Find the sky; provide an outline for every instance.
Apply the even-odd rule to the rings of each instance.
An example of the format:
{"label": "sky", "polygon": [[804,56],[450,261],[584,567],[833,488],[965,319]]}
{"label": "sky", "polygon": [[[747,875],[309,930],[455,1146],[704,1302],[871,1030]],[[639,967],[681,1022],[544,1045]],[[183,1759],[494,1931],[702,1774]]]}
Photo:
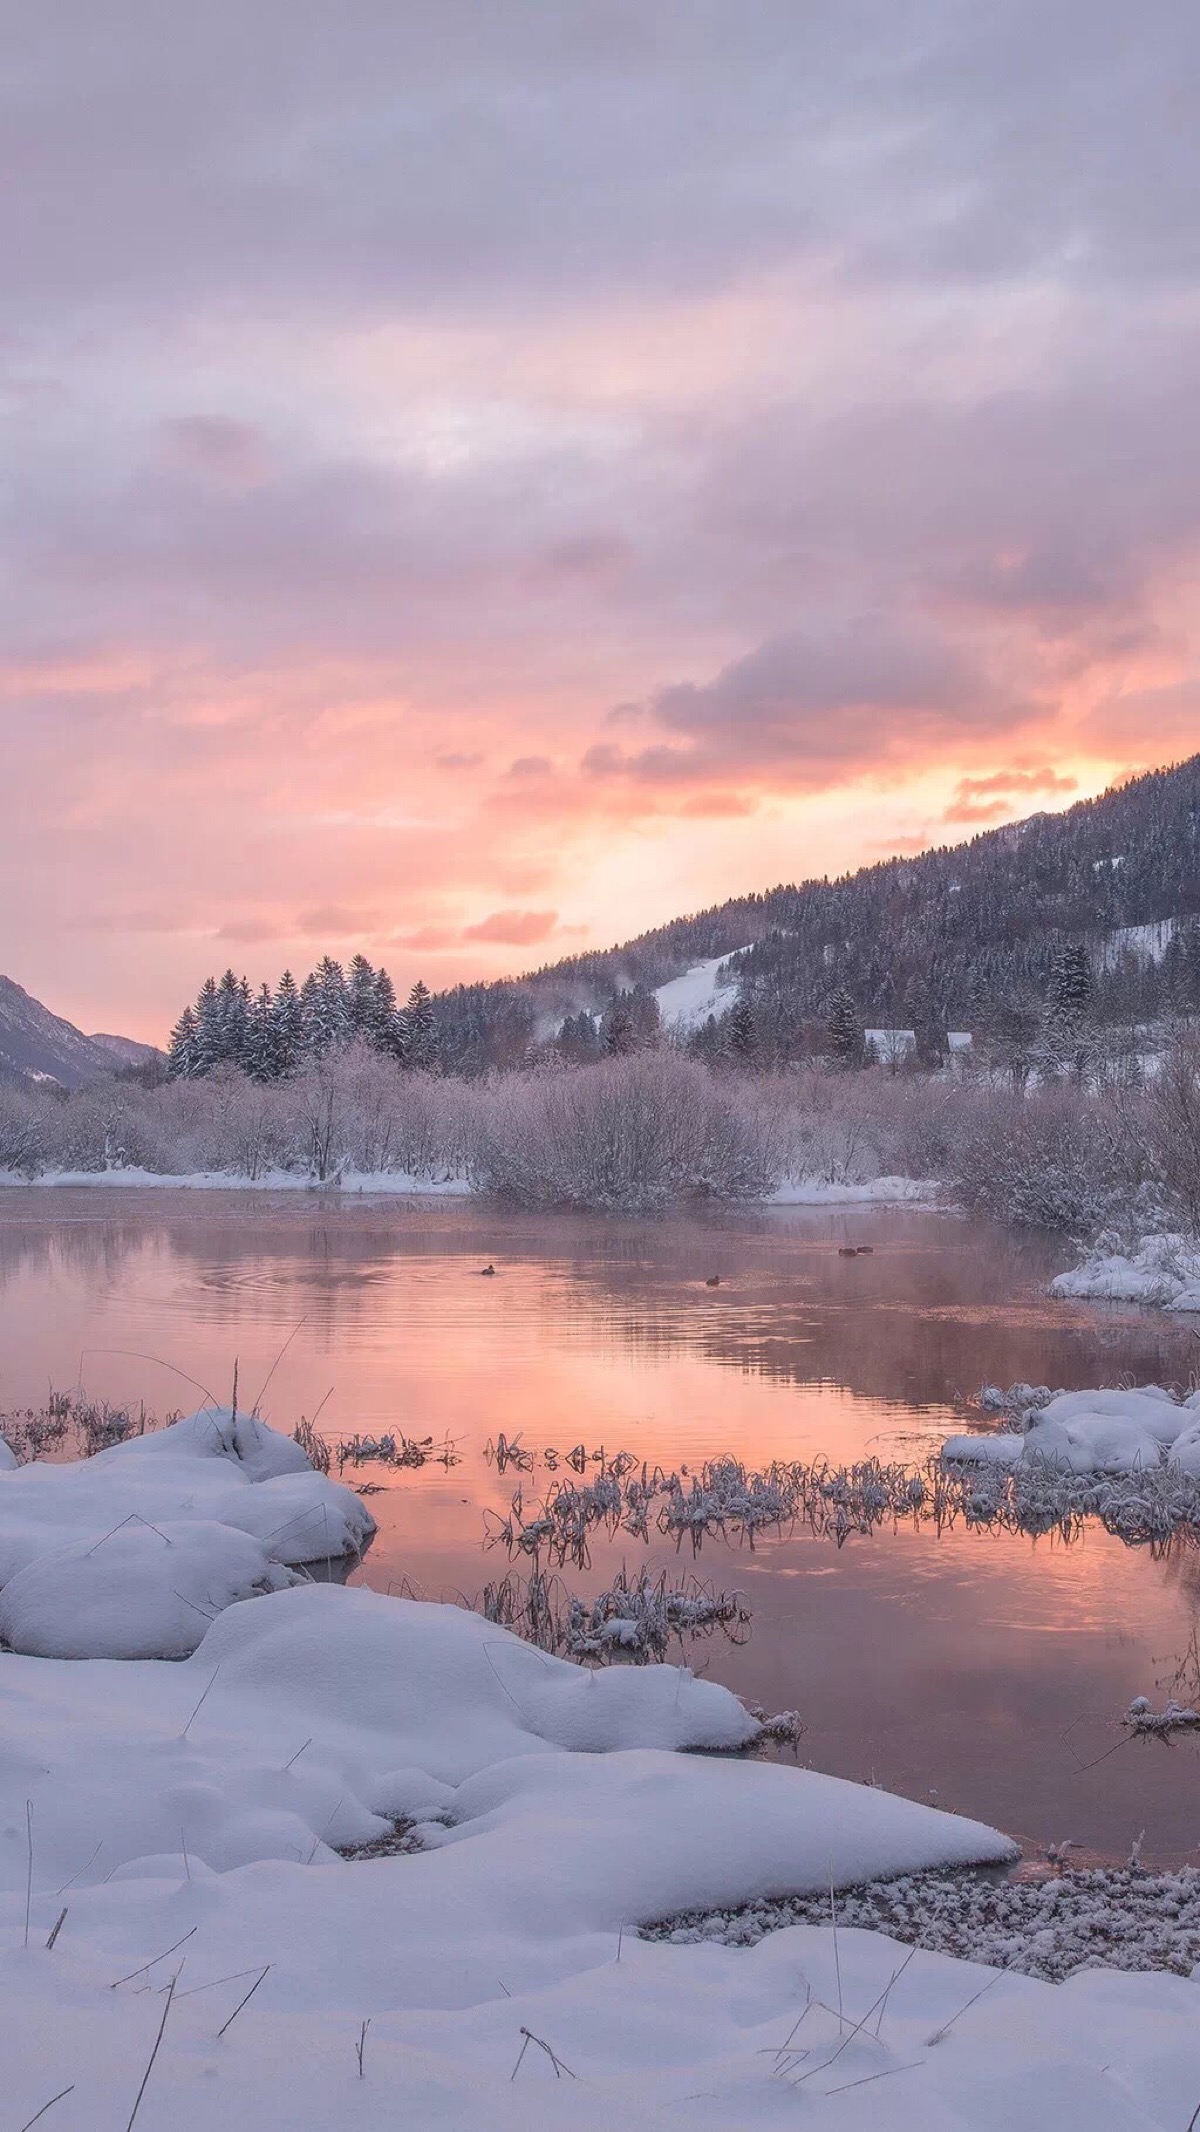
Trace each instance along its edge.
{"label": "sky", "polygon": [[517,972],[775,882],[848,869],[1073,800],[1200,747],[1200,281],[1200,12],[1186,0],[764,0],[338,0],[212,0],[194,10],[150,0],[14,0],[0,56],[0,968],[80,1025],[159,1039],[206,973],[229,963],[255,980],[362,949],[407,988]]}

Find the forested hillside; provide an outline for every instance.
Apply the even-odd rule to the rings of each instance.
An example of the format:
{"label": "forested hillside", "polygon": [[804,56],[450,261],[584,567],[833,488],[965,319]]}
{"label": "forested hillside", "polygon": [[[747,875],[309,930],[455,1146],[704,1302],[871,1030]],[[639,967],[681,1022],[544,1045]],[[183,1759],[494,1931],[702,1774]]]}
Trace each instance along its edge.
{"label": "forested hillside", "polygon": [[1066,1065],[1084,1019],[1091,1029],[1135,1025],[1200,1011],[1200,755],[1070,808],[981,834],[968,843],[882,864],[841,878],[786,885],[681,918],[612,950],[581,955],[513,980],[459,987],[432,999],[419,983],[400,1009],[388,976],[357,956],[347,972],[327,957],[299,987],[290,974],[254,994],[244,978],[210,979],[173,1034],[173,1070],[190,1078],[226,1060],[265,1080],[288,1074],[308,1057],[358,1036],[405,1065],[468,1075],[525,1065],[549,1045],[572,1061],[642,1047],[660,1034],[658,991],[695,965],[736,955],[736,981],[718,992],[712,1018],[692,1023],[687,1042],[702,1055],[728,1053],[768,1066],[831,1050],[850,1063],[864,1027],[914,1030],[917,1054],[932,1063],[945,1054],[948,1030],[970,1032],[1019,1072],[1056,1016]]}
{"label": "forested hillside", "polygon": [[602,1010],[620,990],[655,989],[700,960],[750,947],[737,964],[743,994],[753,1005],[759,1050],[780,1059],[811,1048],[815,1027],[826,1028],[836,996],[845,992],[865,1025],[988,1031],[1041,1014],[1057,959],[1068,942],[1085,946],[1094,976],[1091,1016],[1100,1023],[1152,1020],[1167,1011],[1200,1009],[1200,755],[1070,808],[981,834],[966,844],[890,861],[842,878],[782,886],[680,919],[609,952],[572,958],[513,983],[458,988],[435,1002],[446,1061],[467,1068],[512,1061],[532,1039],[581,1009]]}

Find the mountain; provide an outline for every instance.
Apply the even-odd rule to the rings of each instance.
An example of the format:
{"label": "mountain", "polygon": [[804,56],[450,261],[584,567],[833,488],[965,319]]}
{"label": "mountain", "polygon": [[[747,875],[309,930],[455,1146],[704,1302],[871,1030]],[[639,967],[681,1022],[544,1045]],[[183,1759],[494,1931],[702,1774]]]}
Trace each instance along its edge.
{"label": "mountain", "polygon": [[155,1046],[115,1034],[105,1033],[93,1033],[88,1040],[94,1046],[100,1047],[110,1055],[110,1071],[112,1060],[120,1067],[134,1067],[147,1066],[165,1055]]}
{"label": "mountain", "polygon": [[79,1088],[130,1063],[141,1063],[143,1053],[152,1050],[125,1039],[108,1037],[90,1038],[65,1019],[56,1016],[14,981],[0,975],[0,1077],[53,1081],[66,1088]]}
{"label": "mountain", "polygon": [[1200,758],[1199,754],[1179,765],[1148,774],[1056,815],[1042,814],[912,858],[897,858],[843,877],[783,885],[678,919],[608,951],[577,956],[511,981],[458,987],[435,1000],[442,1058],[450,1069],[470,1073],[515,1063],[536,1043],[558,1035],[566,1018],[602,1013],[621,991],[674,989],[686,999],[685,975],[709,986],[718,1022],[744,995],[753,1007],[763,1056],[781,1062],[811,1049],[813,1025],[824,1025],[834,991],[846,990],[868,1026],[975,1030],[1039,1010],[1064,942],[1084,945],[1094,974],[1093,1016],[1102,1023],[1152,1019],[1173,1007],[1200,1013]]}

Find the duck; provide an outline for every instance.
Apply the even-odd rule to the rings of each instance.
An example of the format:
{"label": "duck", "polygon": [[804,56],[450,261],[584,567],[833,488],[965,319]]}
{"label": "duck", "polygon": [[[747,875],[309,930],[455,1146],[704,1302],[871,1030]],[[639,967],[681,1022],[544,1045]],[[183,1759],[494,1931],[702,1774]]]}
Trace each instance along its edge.
{"label": "duck", "polygon": [[494,1277],[496,1270],[494,1264],[490,1262],[481,1269],[481,1273],[483,1277]]}
{"label": "duck", "polygon": [[864,1245],[860,1244],[856,1249],[856,1255],[872,1255],[875,1247],[868,1244]]}
{"label": "duck", "polygon": [[715,1275],[706,1277],[705,1284],[707,1288],[717,1288],[720,1284],[720,1275]]}
{"label": "duck", "polygon": [[857,1247],[849,1246],[842,1246],[838,1248],[838,1255],[844,1258],[850,1258],[857,1255]]}

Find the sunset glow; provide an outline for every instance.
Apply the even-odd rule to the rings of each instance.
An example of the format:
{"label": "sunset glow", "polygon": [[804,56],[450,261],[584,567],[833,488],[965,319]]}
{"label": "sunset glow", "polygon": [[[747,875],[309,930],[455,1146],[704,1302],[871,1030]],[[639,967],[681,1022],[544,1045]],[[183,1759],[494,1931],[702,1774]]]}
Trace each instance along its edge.
{"label": "sunset glow", "polygon": [[1194,576],[1200,535],[1195,433],[1194,128],[1166,123],[1197,32],[1181,10],[1148,25],[1109,6],[1087,68],[1067,12],[761,7],[717,33],[703,12],[350,5],[305,16],[265,4],[108,22],[81,5],[24,15],[6,78],[0,403],[5,457],[0,742],[8,806],[0,862],[3,969],[78,1023],[158,1040],[206,971],[229,961],[255,978],[361,948],[405,987],[507,973],[614,940],[728,896],[917,849],[1080,797],[1198,745]]}

